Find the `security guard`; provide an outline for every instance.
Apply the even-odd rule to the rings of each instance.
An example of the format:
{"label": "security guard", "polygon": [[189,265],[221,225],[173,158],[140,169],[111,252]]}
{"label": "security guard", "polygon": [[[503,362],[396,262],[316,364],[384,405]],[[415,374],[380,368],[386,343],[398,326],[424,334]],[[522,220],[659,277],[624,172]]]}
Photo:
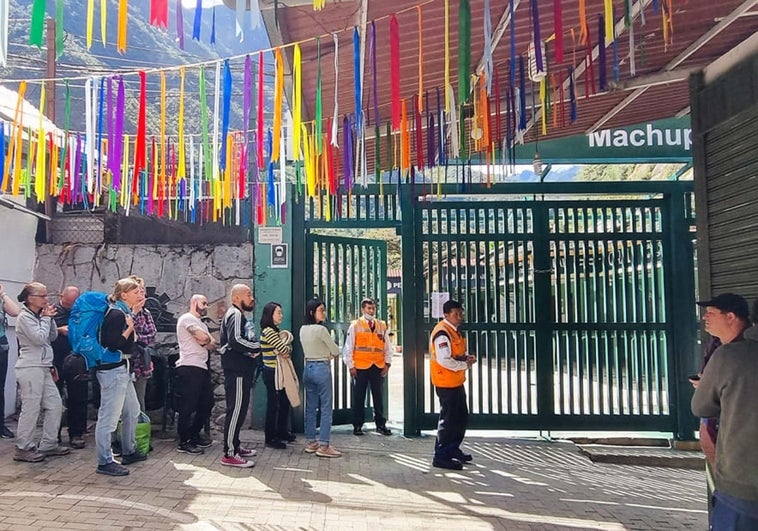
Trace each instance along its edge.
{"label": "security guard", "polygon": [[453,470],[461,470],[464,463],[473,460],[472,455],[463,453],[460,447],[464,437],[468,421],[467,401],[464,385],[467,371],[476,360],[475,356],[467,354],[466,340],[459,331],[459,327],[464,321],[463,307],[458,301],[448,300],[443,305],[444,319],[435,326],[430,337],[430,366],[431,376],[440,404],[440,412],[433,466]]}
{"label": "security guard", "polygon": [[375,318],[376,305],[373,299],[365,298],[361,301],[362,316],[351,324],[346,337],[343,349],[343,359],[350,372],[353,382],[352,411],[353,415],[354,435],[364,435],[362,428],[364,417],[367,386],[370,386],[374,409],[374,418],[377,432],[383,435],[391,435],[391,430],[386,427],[386,418],[384,414],[382,383],[390,368],[394,349],[387,333],[388,329],[386,323]]}

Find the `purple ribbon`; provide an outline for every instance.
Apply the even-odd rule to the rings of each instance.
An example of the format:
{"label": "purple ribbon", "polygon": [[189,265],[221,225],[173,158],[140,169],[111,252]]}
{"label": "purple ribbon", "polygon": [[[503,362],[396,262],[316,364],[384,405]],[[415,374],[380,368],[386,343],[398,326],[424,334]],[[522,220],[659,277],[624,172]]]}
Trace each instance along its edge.
{"label": "purple ribbon", "polygon": [[72,202],[78,202],[82,200],[83,193],[82,192],[82,181],[81,177],[82,163],[82,157],[81,134],[77,133],[75,162],[74,173],[74,190],[72,196]]}
{"label": "purple ribbon", "polygon": [[267,202],[269,206],[274,207],[276,206],[276,190],[274,182],[274,164],[271,162],[273,149],[273,137],[271,129],[268,127],[267,134],[267,139],[268,165],[268,173]]}
{"label": "purple ribbon", "polygon": [[570,122],[573,123],[577,120],[577,105],[575,91],[574,77],[574,73],[573,69],[570,65],[568,68],[569,76],[569,82],[570,112]]}
{"label": "purple ribbon", "polygon": [[119,82],[118,86],[116,107],[115,130],[114,163],[113,169],[114,181],[114,185],[118,188],[120,185],[122,176],[121,171],[121,164],[123,144],[124,117],[125,111],[125,91],[123,77],[119,76]]}
{"label": "purple ribbon", "polygon": [[179,45],[180,50],[184,50],[184,44],[183,21],[182,4],[182,0],[176,0],[176,28]]}
{"label": "purple ribbon", "polygon": [[108,144],[107,151],[107,168],[113,173],[113,157],[115,130],[113,95],[112,84],[113,78],[109,77],[107,80],[107,108],[106,112],[107,118],[107,140]]}
{"label": "purple ribbon", "polygon": [[519,83],[519,107],[520,111],[519,130],[526,130],[526,102],[525,79],[525,75],[524,60],[523,56],[519,56],[519,72],[520,76]]}
{"label": "purple ribbon", "polygon": [[98,107],[97,140],[97,144],[95,147],[97,154],[97,164],[96,189],[95,193],[99,192],[101,181],[101,171],[103,159],[102,148],[102,144],[104,113],[105,87],[105,78],[100,78],[100,85]]}
{"label": "purple ribbon", "polygon": [[[510,67],[511,65],[510,74],[510,82],[513,87],[516,83],[515,67],[516,61],[516,40],[515,25],[514,0],[509,0],[510,24]],[[447,90],[446,86],[445,90]]]}
{"label": "purple ribbon", "polygon": [[[545,71],[543,62],[540,29],[538,9],[538,0],[531,0],[533,30],[535,54],[537,71]],[[514,19],[513,14],[511,16],[511,23]]]}
{"label": "purple ribbon", "polygon": [[362,93],[360,64],[361,59],[360,46],[360,38],[357,26],[354,29],[353,37],[354,59],[354,79],[355,101],[356,128],[358,131],[362,130]]}
{"label": "purple ribbon", "polygon": [[344,177],[345,189],[348,191],[352,189],[353,175],[353,142],[351,126],[349,118],[346,115],[343,119],[343,141],[344,145],[343,150],[343,159],[345,176]]}
{"label": "purple ribbon", "polygon": [[248,127],[251,107],[252,93],[252,60],[248,54],[245,59],[244,74],[244,87],[243,91],[244,95],[243,116],[244,138],[242,152],[242,164],[245,171],[247,171],[247,159],[249,143],[249,138]]}
{"label": "purple ribbon", "polygon": [[607,90],[606,54],[605,32],[603,15],[598,16],[599,31],[598,42],[599,54],[598,58],[599,66],[599,87],[601,91]]}

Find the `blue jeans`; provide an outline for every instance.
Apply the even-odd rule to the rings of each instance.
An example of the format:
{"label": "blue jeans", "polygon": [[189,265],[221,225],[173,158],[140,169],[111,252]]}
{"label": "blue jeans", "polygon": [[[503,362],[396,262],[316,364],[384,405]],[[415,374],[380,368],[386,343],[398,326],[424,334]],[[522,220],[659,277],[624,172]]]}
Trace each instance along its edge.
{"label": "blue jeans", "polygon": [[136,451],[135,431],[140,409],[139,404],[134,387],[131,383],[131,376],[125,365],[108,370],[95,371],[100,387],[101,395],[95,432],[97,451],[98,465],[104,465],[113,461],[111,446],[111,434],[116,430],[119,418],[122,420],[121,441],[123,455],[129,455]]}
{"label": "blue jeans", "polygon": [[711,512],[710,530],[714,531],[755,531],[758,527],[758,501],[746,500],[733,497],[716,490],[712,498],[713,508]]}
{"label": "blue jeans", "polygon": [[332,385],[331,362],[310,362],[306,360],[303,379],[305,390],[305,434],[308,441],[316,440],[316,421],[317,409],[320,410],[319,442],[323,445],[329,445],[332,420]]}

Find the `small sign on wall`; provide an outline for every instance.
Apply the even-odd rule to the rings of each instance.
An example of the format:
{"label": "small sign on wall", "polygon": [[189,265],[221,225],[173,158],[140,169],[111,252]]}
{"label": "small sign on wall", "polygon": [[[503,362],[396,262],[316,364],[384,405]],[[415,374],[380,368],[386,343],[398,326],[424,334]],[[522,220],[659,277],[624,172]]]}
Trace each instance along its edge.
{"label": "small sign on wall", "polygon": [[283,238],[283,234],[282,227],[258,227],[258,244],[280,244]]}
{"label": "small sign on wall", "polygon": [[288,244],[284,243],[277,243],[271,245],[271,259],[270,268],[288,268]]}

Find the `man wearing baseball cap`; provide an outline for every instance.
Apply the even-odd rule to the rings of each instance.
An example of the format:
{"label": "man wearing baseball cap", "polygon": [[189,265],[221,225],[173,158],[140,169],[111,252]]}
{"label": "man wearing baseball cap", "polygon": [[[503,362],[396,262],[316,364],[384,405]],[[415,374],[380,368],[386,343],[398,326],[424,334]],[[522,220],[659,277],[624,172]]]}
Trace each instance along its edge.
{"label": "man wearing baseball cap", "polygon": [[715,488],[712,499],[711,528],[715,531],[730,529],[758,529],[758,444],[758,410],[754,407],[758,399],[758,327],[749,327],[750,314],[747,301],[739,295],[727,293],[697,303],[706,308],[703,318],[707,331],[721,340],[722,346],[717,349],[703,370],[692,400],[692,410],[694,415],[719,419],[718,443],[716,447]]}

